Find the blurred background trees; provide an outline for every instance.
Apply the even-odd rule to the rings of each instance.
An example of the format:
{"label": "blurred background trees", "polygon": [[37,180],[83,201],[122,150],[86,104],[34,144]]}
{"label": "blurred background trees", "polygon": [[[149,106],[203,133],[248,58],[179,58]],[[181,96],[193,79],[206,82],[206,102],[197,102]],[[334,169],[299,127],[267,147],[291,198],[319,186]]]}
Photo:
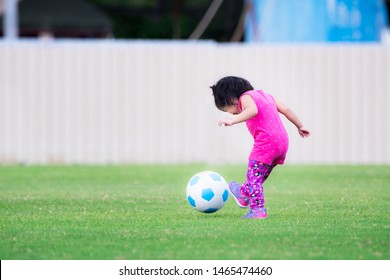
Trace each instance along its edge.
{"label": "blurred background trees", "polygon": [[[206,12],[212,1],[208,0],[89,0],[87,1],[94,4],[111,18],[113,25],[113,32],[116,38],[151,39],[188,39]],[[210,39],[222,42],[230,40],[238,23],[243,7],[243,1],[239,0],[224,0],[218,10],[208,27],[202,35],[201,39]]]}
{"label": "blurred background trees", "polygon": [[[144,39],[173,39],[180,40],[189,38],[203,18],[210,7],[215,6],[214,12],[200,33],[199,39],[221,42],[240,41],[255,42],[328,41],[379,41],[380,34],[383,24],[388,24],[388,16],[390,5],[390,0],[312,0],[298,1],[276,0],[94,0],[13,0],[18,2],[19,20],[19,37],[89,38]],[[4,11],[4,0],[0,0],[0,18]],[[305,34],[311,32],[307,37],[299,36],[298,31]],[[0,19],[0,37],[2,32],[3,19]],[[384,14],[381,18],[377,17],[380,13]],[[247,17],[244,25],[244,13]]]}

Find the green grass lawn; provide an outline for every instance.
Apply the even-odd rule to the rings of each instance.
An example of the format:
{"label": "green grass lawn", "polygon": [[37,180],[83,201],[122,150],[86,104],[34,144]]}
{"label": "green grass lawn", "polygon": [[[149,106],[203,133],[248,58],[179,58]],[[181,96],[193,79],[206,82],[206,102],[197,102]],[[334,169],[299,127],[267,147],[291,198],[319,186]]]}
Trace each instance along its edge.
{"label": "green grass lawn", "polygon": [[186,184],[193,174],[203,170],[213,170],[223,175],[227,181],[234,180],[241,181],[245,179],[246,166],[171,165],[165,166],[152,166],[125,165],[118,166],[0,166],[0,259],[123,259],[140,260],[174,259],[350,259],[390,259],[390,166],[299,166],[289,165],[277,167],[265,184],[265,197],[269,217],[265,220],[244,220],[240,218],[248,210],[239,208],[231,197],[221,210],[212,214],[203,214],[192,209],[187,202],[185,195]]}

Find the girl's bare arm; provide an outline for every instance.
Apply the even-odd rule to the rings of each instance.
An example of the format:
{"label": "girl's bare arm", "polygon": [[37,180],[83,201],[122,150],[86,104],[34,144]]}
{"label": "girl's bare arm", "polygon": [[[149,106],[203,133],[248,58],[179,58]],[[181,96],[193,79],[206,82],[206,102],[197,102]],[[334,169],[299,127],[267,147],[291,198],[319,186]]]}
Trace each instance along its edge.
{"label": "girl's bare arm", "polygon": [[310,136],[310,131],[305,128],[304,127],[301,121],[295,113],[288,107],[281,102],[275,99],[275,102],[279,113],[283,114],[286,118],[296,126],[301,137],[305,138],[306,137]]}

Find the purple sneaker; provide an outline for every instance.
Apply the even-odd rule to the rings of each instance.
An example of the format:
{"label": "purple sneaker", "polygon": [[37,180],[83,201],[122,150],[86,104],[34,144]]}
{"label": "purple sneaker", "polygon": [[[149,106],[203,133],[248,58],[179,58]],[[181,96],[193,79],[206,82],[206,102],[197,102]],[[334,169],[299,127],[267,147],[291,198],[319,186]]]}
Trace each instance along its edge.
{"label": "purple sneaker", "polygon": [[246,218],[259,219],[263,219],[267,218],[267,213],[266,208],[260,208],[256,209],[250,209],[250,211],[245,215],[241,218],[248,219]]}
{"label": "purple sneaker", "polygon": [[236,201],[236,202],[240,208],[245,208],[249,206],[249,199],[245,197],[242,196],[240,192],[241,185],[234,181],[229,183],[229,189],[231,194],[232,194]]}

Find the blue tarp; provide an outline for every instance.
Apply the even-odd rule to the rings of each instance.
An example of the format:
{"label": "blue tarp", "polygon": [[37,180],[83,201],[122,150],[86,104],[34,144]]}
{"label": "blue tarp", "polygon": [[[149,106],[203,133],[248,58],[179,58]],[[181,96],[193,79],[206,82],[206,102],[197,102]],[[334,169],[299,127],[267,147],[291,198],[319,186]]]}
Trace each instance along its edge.
{"label": "blue tarp", "polygon": [[352,42],[373,42],[380,41],[382,31],[386,26],[388,22],[388,17],[385,5],[383,0],[273,0],[245,0],[249,5],[249,9],[246,16],[245,39],[246,42],[343,42],[347,41]]}

